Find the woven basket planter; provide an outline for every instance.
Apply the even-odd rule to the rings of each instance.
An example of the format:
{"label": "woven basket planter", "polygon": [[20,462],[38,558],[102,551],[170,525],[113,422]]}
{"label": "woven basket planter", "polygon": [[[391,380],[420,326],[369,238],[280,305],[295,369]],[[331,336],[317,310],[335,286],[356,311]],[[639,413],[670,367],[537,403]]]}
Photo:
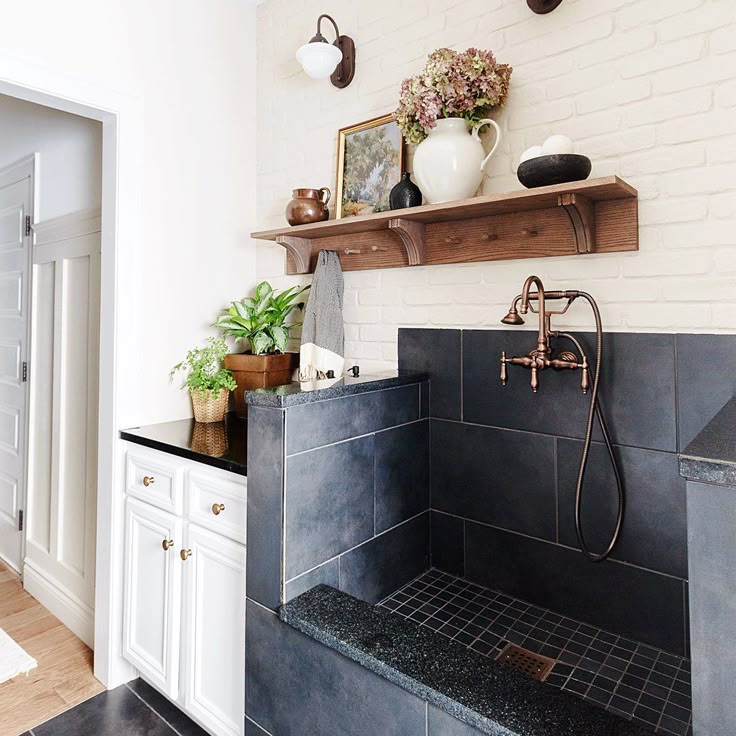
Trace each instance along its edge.
{"label": "woven basket planter", "polygon": [[223,421],[228,408],[229,390],[225,388],[221,388],[218,396],[214,396],[209,392],[194,391],[190,392],[196,422],[205,423],[210,423]]}
{"label": "woven basket planter", "polygon": [[192,431],[191,447],[192,451],[209,456],[216,457],[221,457],[227,454],[229,447],[226,425],[225,422],[217,422],[207,423],[195,422]]}

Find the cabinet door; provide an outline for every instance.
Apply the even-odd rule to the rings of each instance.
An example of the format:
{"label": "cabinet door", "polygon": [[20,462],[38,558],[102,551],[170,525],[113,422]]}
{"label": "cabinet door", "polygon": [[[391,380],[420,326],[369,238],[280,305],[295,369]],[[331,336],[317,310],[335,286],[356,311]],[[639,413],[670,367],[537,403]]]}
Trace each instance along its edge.
{"label": "cabinet door", "polygon": [[150,683],[174,700],[178,694],[181,592],[181,562],[178,553],[181,548],[183,526],[180,518],[142,502],[128,498],[126,504],[124,639],[124,655]]}
{"label": "cabinet door", "polygon": [[216,736],[242,736],[244,724],[245,617],[245,575],[246,553],[244,546],[190,523],[187,530],[187,543],[182,561],[185,585],[184,629],[182,643],[184,663],[183,672],[183,703],[186,710]]}

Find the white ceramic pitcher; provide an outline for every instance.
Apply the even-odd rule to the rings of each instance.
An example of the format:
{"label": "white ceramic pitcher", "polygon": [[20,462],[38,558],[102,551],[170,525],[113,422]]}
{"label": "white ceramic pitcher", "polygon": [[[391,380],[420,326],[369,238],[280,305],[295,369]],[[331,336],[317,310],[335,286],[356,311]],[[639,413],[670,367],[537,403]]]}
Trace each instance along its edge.
{"label": "white ceramic pitcher", "polygon": [[[414,156],[413,167],[415,180],[424,195],[425,203],[437,203],[468,198],[474,196],[480,185],[485,167],[501,141],[501,131],[496,122],[490,119],[484,119],[475,124],[470,132],[465,120],[461,118],[447,118],[437,120],[436,126],[429,133],[428,137],[417,146]],[[478,130],[485,125],[490,125],[495,129],[496,139],[491,151],[485,156]]]}

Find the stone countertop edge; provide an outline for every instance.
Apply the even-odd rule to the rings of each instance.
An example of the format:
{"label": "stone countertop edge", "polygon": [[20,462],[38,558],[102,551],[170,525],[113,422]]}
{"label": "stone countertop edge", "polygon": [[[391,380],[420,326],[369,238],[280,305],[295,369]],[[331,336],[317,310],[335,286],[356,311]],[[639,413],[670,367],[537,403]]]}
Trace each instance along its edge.
{"label": "stone countertop edge", "polygon": [[347,376],[324,388],[306,389],[298,382],[270,388],[253,390],[246,392],[246,399],[249,406],[272,408],[284,408],[368,392],[418,383],[427,379],[427,374],[403,371],[369,374],[355,378]]}
{"label": "stone countertop edge", "polygon": [[[523,675],[426,628],[325,585],[319,585],[280,607],[279,616],[283,622],[489,736],[649,736],[653,731],[608,713],[572,695],[534,681]],[[401,646],[391,645],[398,639],[402,640]]]}
{"label": "stone countertop edge", "polygon": [[688,480],[736,487],[736,396],[727,403],[685,449],[679,455],[680,474]]}

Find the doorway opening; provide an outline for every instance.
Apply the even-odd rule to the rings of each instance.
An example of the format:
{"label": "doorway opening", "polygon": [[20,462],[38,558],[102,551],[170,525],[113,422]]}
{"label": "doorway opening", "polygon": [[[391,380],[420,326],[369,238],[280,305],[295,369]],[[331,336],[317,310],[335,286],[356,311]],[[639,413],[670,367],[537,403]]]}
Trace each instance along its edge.
{"label": "doorway opening", "polygon": [[[97,692],[103,687],[93,676],[96,520],[99,398],[101,259],[102,123],[0,93],[0,369],[0,560],[6,602],[0,613],[7,634],[38,664],[29,674],[37,688],[50,690],[40,712],[25,708],[23,730]],[[22,690],[13,679],[0,685],[4,703],[13,702]],[[19,710],[4,714],[0,705],[0,730],[15,729]],[[69,693],[58,686],[60,670],[84,686]]]}

